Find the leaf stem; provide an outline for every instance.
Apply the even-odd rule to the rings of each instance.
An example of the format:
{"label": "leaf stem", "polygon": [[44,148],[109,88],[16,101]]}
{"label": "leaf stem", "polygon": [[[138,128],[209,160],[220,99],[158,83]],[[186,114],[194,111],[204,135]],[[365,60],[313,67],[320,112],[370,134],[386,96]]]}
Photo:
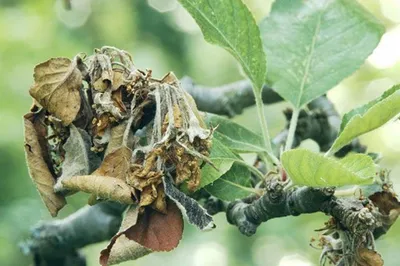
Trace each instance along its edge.
{"label": "leaf stem", "polygon": [[242,165],[248,168],[253,174],[259,178],[259,180],[264,180],[264,174],[255,167],[246,163],[246,162],[239,160],[235,160],[235,164],[236,162],[237,164]]}
{"label": "leaf stem", "polygon": [[332,156],[333,152],[332,154],[332,148],[330,148],[324,155],[324,157],[327,157]]}
{"label": "leaf stem", "polygon": [[288,132],[288,134],[285,147],[285,151],[289,150],[291,149],[293,144],[295,131],[297,126],[298,119],[300,111],[300,109],[296,108],[293,111],[292,115]]}
{"label": "leaf stem", "polygon": [[267,157],[269,162],[272,164],[280,165],[280,161],[279,160],[273,153],[268,128],[266,117],[265,118],[264,105],[262,99],[261,89],[256,88],[256,87],[253,83],[253,88],[258,116],[261,126],[262,133],[265,147],[268,155]]}

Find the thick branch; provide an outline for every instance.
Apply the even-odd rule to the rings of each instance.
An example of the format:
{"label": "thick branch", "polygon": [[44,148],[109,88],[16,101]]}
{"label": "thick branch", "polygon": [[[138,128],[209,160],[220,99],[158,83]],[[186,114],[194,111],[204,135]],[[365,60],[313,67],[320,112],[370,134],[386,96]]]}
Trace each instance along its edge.
{"label": "thick branch", "polygon": [[[225,115],[231,117],[242,113],[243,109],[255,105],[255,100],[251,83],[247,80],[243,80],[217,87],[208,87],[194,84],[191,78],[185,77],[180,80],[183,87],[194,99],[199,110],[220,115]],[[263,101],[264,103],[269,104],[282,101],[282,98],[277,93],[267,86],[264,86],[262,93]]]}
{"label": "thick branch", "polygon": [[321,210],[321,206],[324,202],[328,202],[332,199],[334,191],[333,189],[316,189],[308,187],[295,188],[295,189],[287,191],[283,190],[283,186],[277,181],[273,181],[268,184],[266,193],[260,198],[252,202],[240,200],[230,203],[226,212],[228,222],[237,226],[241,233],[249,236],[254,234],[258,226],[262,223],[274,218],[289,216],[296,216],[301,214],[317,212]]}
{"label": "thick branch", "polygon": [[22,250],[26,253],[34,254],[37,265],[86,265],[84,264],[76,264],[76,261],[70,262],[72,258],[76,258],[78,249],[90,244],[110,239],[118,231],[122,218],[122,213],[126,207],[117,203],[108,202],[104,202],[93,206],[86,206],[64,219],[43,222],[32,228],[32,237],[21,245]]}
{"label": "thick branch", "polygon": [[267,192],[261,197],[252,201],[251,199],[235,201],[229,204],[226,213],[228,222],[238,227],[240,232],[248,236],[255,234],[257,228],[261,223],[266,222],[271,219],[287,216],[296,216],[309,213],[322,212],[334,217],[337,222],[344,228],[354,234],[363,234],[369,231],[371,233],[382,224],[382,216],[375,210],[366,208],[361,200],[333,197],[334,189],[326,188],[322,189],[318,189],[307,187],[294,188],[290,190],[283,190],[283,187],[279,181],[270,181],[267,185]]}

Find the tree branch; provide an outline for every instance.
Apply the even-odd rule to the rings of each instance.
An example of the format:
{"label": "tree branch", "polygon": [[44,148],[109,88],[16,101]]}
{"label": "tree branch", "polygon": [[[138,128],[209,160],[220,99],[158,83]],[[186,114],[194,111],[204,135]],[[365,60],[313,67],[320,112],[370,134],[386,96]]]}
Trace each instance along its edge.
{"label": "tree branch", "polygon": [[[191,78],[187,77],[183,77],[181,80],[181,84],[186,91],[193,97],[199,110],[202,111],[220,115],[224,115],[231,117],[242,113],[243,109],[255,105],[255,100],[251,84],[249,80],[243,80],[217,87],[208,87],[194,84]],[[270,104],[282,101],[282,98],[274,91],[269,87],[265,85],[262,92],[262,96],[264,104]]]}
{"label": "tree branch", "polygon": [[122,214],[126,207],[120,204],[111,202],[103,202],[93,206],[86,206],[64,219],[42,222],[31,229],[32,234],[30,239],[21,244],[21,248],[25,254],[33,254],[35,257],[36,265],[59,265],[64,266],[75,265],[85,265],[84,259],[81,258],[79,264],[76,261],[79,256],[77,250],[87,245],[103,241],[108,240],[118,232],[122,219]]}
{"label": "tree branch", "polygon": [[255,234],[257,227],[262,223],[274,218],[289,216],[297,216],[301,214],[310,213],[321,211],[321,206],[324,202],[328,202],[332,199],[334,191],[333,189],[317,189],[306,187],[297,188],[287,191],[283,190],[283,187],[281,183],[277,181],[272,181],[267,184],[265,195],[257,199],[238,200],[230,203],[226,212],[228,222],[239,227],[240,232],[248,236]]}
{"label": "tree branch", "polygon": [[284,190],[281,182],[272,180],[267,183],[267,190],[265,194],[257,199],[253,198],[231,202],[226,210],[226,214],[228,222],[238,227],[241,233],[248,236],[255,234],[258,226],[262,223],[274,218],[289,216],[296,216],[309,213],[322,212],[335,218],[336,221],[347,230],[354,234],[366,233],[368,231],[372,232],[383,224],[383,218],[381,214],[373,208],[365,208],[371,202],[345,198],[337,198],[333,196],[334,192],[334,188],[325,188],[319,189],[308,187],[300,187],[289,190]]}

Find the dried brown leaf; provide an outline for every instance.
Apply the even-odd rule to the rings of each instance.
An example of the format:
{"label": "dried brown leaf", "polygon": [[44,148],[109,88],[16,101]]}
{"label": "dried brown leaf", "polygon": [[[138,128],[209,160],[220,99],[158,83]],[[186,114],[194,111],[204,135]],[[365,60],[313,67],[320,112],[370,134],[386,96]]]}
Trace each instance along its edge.
{"label": "dried brown leaf", "polygon": [[373,203],[378,208],[380,213],[382,213],[382,225],[374,230],[374,236],[376,239],[387,232],[396,221],[400,214],[400,203],[394,194],[388,191],[380,191],[382,192],[377,192],[368,197]]}
{"label": "dried brown leaf", "polygon": [[113,72],[114,72],[113,75],[112,90],[114,91],[118,89],[122,86],[127,84],[128,83],[123,80],[126,78],[124,74],[123,70],[118,69],[114,69]]}
{"label": "dried brown leaf", "polygon": [[140,170],[132,172],[131,173],[128,177],[127,183],[140,191],[142,191],[145,187],[153,185],[157,185],[161,183],[162,179],[163,173],[159,171],[158,172],[152,171],[148,172],[146,176],[140,176],[136,174],[141,172],[140,171]]}
{"label": "dried brown leaf", "polygon": [[178,105],[176,103],[173,107],[174,120],[174,124],[175,128],[180,129],[178,128],[182,128],[183,124],[183,122],[181,110],[180,110]]}
{"label": "dried brown leaf", "polygon": [[113,248],[111,250],[107,264],[103,264],[106,265],[111,265],[118,264],[125,261],[137,259],[149,254],[153,251],[144,247],[132,240],[129,240],[125,235],[121,235],[116,241]]}
{"label": "dried brown leaf", "polygon": [[126,204],[133,204],[132,194],[131,189],[125,182],[117,178],[106,176],[85,175],[83,176],[75,176],[61,182],[65,188],[74,191],[81,191],[93,194],[97,197],[103,199],[107,199],[118,202]]}
{"label": "dried brown leaf", "polygon": [[167,205],[167,214],[163,214],[150,208],[146,208],[143,214],[140,215],[136,224],[125,231],[125,234],[129,240],[133,240],[143,246],[154,251],[169,251],[173,249],[178,245],[183,233],[183,221],[181,212],[174,202],[168,200]]}
{"label": "dried brown leaf", "polygon": [[38,140],[38,137],[33,124],[28,118],[24,118],[25,138],[25,149],[26,159],[30,175],[37,188],[42,199],[50,213],[53,217],[57,216],[58,211],[67,203],[64,197],[55,193],[53,189],[55,183],[55,179],[51,173],[44,159],[43,160],[42,150]]}
{"label": "dried brown leaf", "polygon": [[191,154],[187,153],[187,151],[181,146],[173,143],[167,153],[167,158],[171,160],[176,167],[176,177],[175,181],[178,186],[180,184],[187,180],[188,180],[188,187],[190,191],[195,191],[198,187],[200,183],[201,175],[199,161],[199,159]]}
{"label": "dried brown leaf", "polygon": [[76,60],[72,61],[67,58],[53,58],[36,66],[34,70],[34,84],[29,91],[32,97],[36,99],[43,107],[56,117],[62,121],[64,125],[69,125],[75,118],[80,109],[81,101],[79,91],[82,85],[82,76],[77,66]]}
{"label": "dried brown leaf", "polygon": [[[132,131],[133,130],[127,129],[127,127],[128,121],[126,120],[111,128],[111,136],[106,150],[105,155],[106,156],[111,152],[120,147],[124,145],[128,147],[132,147],[134,145],[135,139],[134,135]],[[126,143],[124,143],[124,134],[127,134],[128,136],[126,140]]]}
{"label": "dried brown leaf", "polygon": [[[47,135],[47,126],[45,123],[45,116],[46,116],[45,112],[42,108],[41,111],[39,111],[35,113],[29,113],[25,115],[24,114],[24,119],[26,119],[33,123],[34,128],[38,141],[40,145],[42,155],[51,173],[54,175],[51,168],[52,163],[48,152],[48,141],[46,137]],[[34,111],[37,107],[38,106],[34,105],[33,109]]]}
{"label": "dried brown leaf", "polygon": [[104,159],[100,166],[93,174],[93,175],[114,177],[119,179],[125,181],[129,168],[132,155],[132,150],[124,146],[123,146],[109,153]]}
{"label": "dried brown leaf", "polygon": [[96,53],[93,57],[91,67],[89,70],[89,73],[93,87],[94,89],[98,91],[103,92],[109,88],[110,87],[113,80],[113,73],[110,58],[106,55],[100,53]]}
{"label": "dried brown leaf", "polygon": [[[207,127],[203,119],[203,117],[199,112],[197,108],[197,106],[192,96],[185,91],[183,91],[186,99],[187,100],[189,105],[199,122],[199,125],[203,128],[207,128]],[[179,80],[173,72],[169,72],[163,77],[161,81],[164,83],[166,83],[176,87],[178,87],[180,86],[180,82]]]}
{"label": "dried brown leaf", "polygon": [[113,100],[114,104],[121,112],[121,113],[125,113],[127,112],[124,102],[123,104],[122,96],[122,92],[120,88],[119,90],[113,91],[111,95],[111,99]]}
{"label": "dried brown leaf", "polygon": [[166,214],[167,212],[167,208],[166,197],[164,189],[164,187],[161,183],[157,188],[157,197],[153,203],[151,205],[152,208],[162,213]]}
{"label": "dried brown leaf", "polygon": [[100,259],[100,263],[102,266],[109,265],[117,264],[125,261],[132,260],[139,258],[151,253],[151,250],[144,247],[132,240],[130,240],[124,235],[125,231],[136,224],[140,208],[136,206],[131,205],[126,214],[123,220],[119,231],[110,241],[107,247],[101,251]]}
{"label": "dried brown leaf", "polygon": [[368,198],[373,202],[375,206],[377,206],[382,214],[389,215],[391,210],[395,209],[400,210],[400,203],[396,197],[392,193],[384,191],[380,192],[376,192]]}
{"label": "dried brown leaf", "polygon": [[375,251],[365,248],[360,248],[359,250],[358,248],[358,253],[356,257],[356,260],[357,266],[383,266],[384,264],[384,262],[380,254]]}
{"label": "dried brown leaf", "polygon": [[92,121],[93,127],[93,134],[96,136],[103,136],[105,133],[110,124],[110,119],[109,114],[105,113],[103,113],[97,118],[96,118]]}
{"label": "dried brown leaf", "polygon": [[157,196],[157,191],[155,187],[153,186],[148,186],[144,188],[140,195],[140,199],[139,206],[147,206],[151,204],[156,200]]}

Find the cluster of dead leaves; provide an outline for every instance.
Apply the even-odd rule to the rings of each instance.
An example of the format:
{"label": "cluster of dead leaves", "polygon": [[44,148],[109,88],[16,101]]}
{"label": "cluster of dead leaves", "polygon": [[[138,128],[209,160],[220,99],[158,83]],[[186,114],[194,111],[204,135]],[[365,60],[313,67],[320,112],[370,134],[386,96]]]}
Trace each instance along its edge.
{"label": "cluster of dead leaves", "polygon": [[65,58],[53,58],[36,66],[34,70],[34,84],[29,91],[34,100],[33,106],[28,114],[24,116],[26,158],[30,174],[47,208],[54,217],[66,203],[66,196],[79,191],[91,194],[88,201],[90,205],[105,200],[111,200],[130,206],[121,230],[101,254],[101,265],[106,265],[113,261],[132,259],[146,254],[150,251],[167,251],[176,247],[181,238],[183,229],[182,212],[190,222],[202,229],[213,228],[212,219],[200,205],[180,190],[180,185],[192,192],[200,185],[200,165],[208,161],[212,132],[207,129],[198,112],[193,100],[181,87],[176,77],[171,72],[160,80],[153,78],[150,71],[136,70],[129,53],[113,47],[103,47],[90,56],[78,55],[72,60]]}

